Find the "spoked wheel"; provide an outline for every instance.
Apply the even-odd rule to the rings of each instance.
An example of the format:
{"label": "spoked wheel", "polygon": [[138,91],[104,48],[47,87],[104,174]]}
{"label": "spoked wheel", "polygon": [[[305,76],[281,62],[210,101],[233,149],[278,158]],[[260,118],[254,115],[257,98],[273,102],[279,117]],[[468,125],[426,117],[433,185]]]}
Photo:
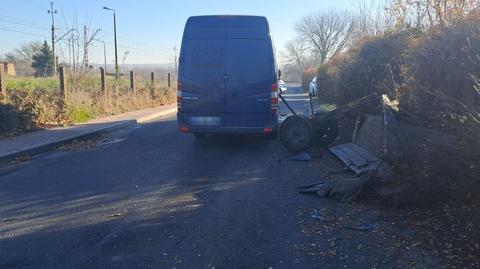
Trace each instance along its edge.
{"label": "spoked wheel", "polygon": [[283,146],[289,150],[295,152],[301,152],[307,150],[311,146],[313,138],[313,130],[312,125],[310,121],[307,117],[298,115],[295,115],[287,117],[280,127],[280,139]]}

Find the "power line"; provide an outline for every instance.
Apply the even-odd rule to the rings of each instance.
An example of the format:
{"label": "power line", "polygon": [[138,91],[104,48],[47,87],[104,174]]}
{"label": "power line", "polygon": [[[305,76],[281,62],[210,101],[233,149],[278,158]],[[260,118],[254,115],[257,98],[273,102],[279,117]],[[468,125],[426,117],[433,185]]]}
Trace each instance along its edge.
{"label": "power line", "polygon": [[0,18],[0,21],[3,22],[11,24],[19,25],[25,27],[37,29],[47,31],[50,29],[43,27],[41,27],[30,25],[23,23],[11,21],[4,19]]}
{"label": "power line", "polygon": [[[139,55],[147,56],[148,57],[152,57],[153,55],[164,56],[165,56],[165,54],[151,51],[150,53],[146,53],[138,52],[138,50],[143,51],[143,49],[141,49],[129,46],[122,45],[118,45],[118,47],[125,49],[127,49],[133,53]],[[111,46],[115,45],[114,44],[110,42],[106,41],[105,42],[105,43]]]}
{"label": "power line", "polygon": [[40,37],[44,38],[48,38],[48,37],[43,35],[31,33],[17,30],[13,29],[11,29],[0,27],[0,30],[12,32],[19,33],[32,36]]}
{"label": "power line", "polygon": [[[130,44],[129,46],[136,49],[144,50],[148,50],[156,52],[160,50],[161,50],[165,52],[170,50],[171,49],[162,48],[158,48],[150,46],[152,45],[148,45],[145,43],[139,42],[135,40],[135,41],[131,39],[125,37],[121,35],[117,35],[118,38],[124,43]],[[112,36],[112,34],[110,32],[106,31],[105,32],[105,36]]]}
{"label": "power line", "polygon": [[18,18],[7,17],[9,16],[0,15],[0,19],[3,21],[9,22],[22,25],[33,28],[43,29],[47,30],[49,29],[41,25],[26,21],[17,19]]}

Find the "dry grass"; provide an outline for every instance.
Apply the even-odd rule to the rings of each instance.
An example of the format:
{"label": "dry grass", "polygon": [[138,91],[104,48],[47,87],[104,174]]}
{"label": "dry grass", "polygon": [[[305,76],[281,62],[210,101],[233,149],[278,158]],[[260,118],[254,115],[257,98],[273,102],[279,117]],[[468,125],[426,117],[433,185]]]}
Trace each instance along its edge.
{"label": "dry grass", "polygon": [[175,89],[162,86],[167,83],[157,82],[153,97],[149,81],[137,78],[135,91],[130,89],[130,83],[126,78],[122,78],[117,82],[111,77],[107,77],[107,87],[109,94],[108,99],[101,93],[100,79],[99,75],[86,75],[76,79],[67,79],[67,98],[64,103],[59,92],[59,82],[52,78],[7,78],[7,95],[0,107],[0,133],[16,133],[33,129],[83,122],[95,118],[174,103],[176,98]]}

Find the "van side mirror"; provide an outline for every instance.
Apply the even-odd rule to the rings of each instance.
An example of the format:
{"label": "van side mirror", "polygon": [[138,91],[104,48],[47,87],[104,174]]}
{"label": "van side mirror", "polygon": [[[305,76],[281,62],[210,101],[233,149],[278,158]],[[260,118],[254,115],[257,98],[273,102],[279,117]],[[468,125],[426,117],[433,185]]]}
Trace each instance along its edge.
{"label": "van side mirror", "polygon": [[280,68],[278,71],[278,79],[280,79],[282,75]]}

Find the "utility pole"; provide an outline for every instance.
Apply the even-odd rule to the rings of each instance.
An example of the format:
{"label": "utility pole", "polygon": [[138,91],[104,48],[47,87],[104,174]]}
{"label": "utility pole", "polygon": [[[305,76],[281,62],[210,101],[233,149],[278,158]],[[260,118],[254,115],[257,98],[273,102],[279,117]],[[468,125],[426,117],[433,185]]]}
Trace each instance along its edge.
{"label": "utility pole", "polygon": [[56,77],[57,71],[57,63],[55,53],[55,25],[54,14],[58,13],[57,12],[57,10],[54,10],[53,7],[54,2],[50,2],[50,10],[47,10],[48,13],[51,14],[52,24],[51,28],[52,36],[52,45],[53,59],[54,65],[53,69],[53,73]]}
{"label": "utility pole", "polygon": [[75,53],[75,39],[73,35],[72,36],[72,47],[73,63],[73,76],[74,80],[76,76],[76,61],[77,59]]}
{"label": "utility pole", "polygon": [[116,24],[116,17],[115,10],[113,14],[114,22],[114,36],[115,54],[115,73],[117,81],[119,77],[119,71],[118,58],[117,45],[117,41]]}
{"label": "utility pole", "polygon": [[173,48],[174,52],[174,62],[175,66],[174,67],[174,77],[177,77],[177,54],[176,50],[177,52],[177,48],[176,46]]}
{"label": "utility pole", "polygon": [[84,27],[84,66],[85,70],[88,70],[88,37],[88,30],[86,24]]}
{"label": "utility pole", "polygon": [[93,39],[93,41],[101,42],[103,43],[103,47],[104,61],[104,69],[106,75],[107,73],[107,61],[106,50],[106,46],[105,41],[97,39]]}
{"label": "utility pole", "polygon": [[89,59],[88,48],[92,41],[94,41],[95,36],[103,29],[96,29],[90,38],[88,35],[88,30],[87,26],[84,26],[84,51],[83,62],[83,66],[85,69],[86,71],[89,67]]}
{"label": "utility pole", "polygon": [[104,68],[106,74],[107,72],[107,64],[106,49],[105,43],[106,42],[102,41],[103,45],[104,57]]}

